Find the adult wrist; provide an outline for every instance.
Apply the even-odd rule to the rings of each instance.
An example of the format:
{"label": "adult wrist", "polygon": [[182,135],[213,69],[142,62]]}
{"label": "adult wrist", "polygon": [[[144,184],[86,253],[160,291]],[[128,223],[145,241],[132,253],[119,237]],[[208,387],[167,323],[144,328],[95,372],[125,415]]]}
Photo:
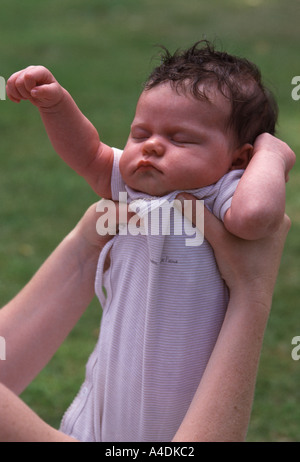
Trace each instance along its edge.
{"label": "adult wrist", "polygon": [[237,306],[241,309],[245,310],[249,309],[253,313],[256,311],[262,315],[268,317],[271,308],[272,302],[273,291],[261,283],[247,284],[241,284],[237,283],[236,286],[230,289],[230,301],[233,306]]}

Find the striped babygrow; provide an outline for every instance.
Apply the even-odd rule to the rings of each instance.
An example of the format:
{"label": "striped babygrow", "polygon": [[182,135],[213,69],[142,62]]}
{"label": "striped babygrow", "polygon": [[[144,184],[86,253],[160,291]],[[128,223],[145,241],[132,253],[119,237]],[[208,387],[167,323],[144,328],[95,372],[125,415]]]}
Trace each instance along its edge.
{"label": "striped babygrow", "polygon": [[[131,234],[115,236],[105,247],[100,255],[95,284],[96,292],[103,308],[99,340],[86,366],[86,378],[77,396],[63,418],[61,430],[82,441],[139,441],[170,441],[176,432],[191,402],[212,351],[222,324],[228,301],[227,289],[219,273],[211,247],[205,239],[200,246],[186,246],[186,235],[173,235],[171,225],[171,235]],[[205,205],[221,219],[230,205],[232,196],[243,171],[231,171],[214,185],[191,191],[197,198],[204,199]],[[126,192],[130,201],[143,198],[142,205],[152,203],[147,195],[138,193],[125,186],[119,172],[118,164],[121,151],[115,150],[112,184],[113,199],[118,200],[120,192]],[[109,251],[112,265],[103,273],[104,260]],[[167,200],[173,200],[177,193],[168,194]]]}

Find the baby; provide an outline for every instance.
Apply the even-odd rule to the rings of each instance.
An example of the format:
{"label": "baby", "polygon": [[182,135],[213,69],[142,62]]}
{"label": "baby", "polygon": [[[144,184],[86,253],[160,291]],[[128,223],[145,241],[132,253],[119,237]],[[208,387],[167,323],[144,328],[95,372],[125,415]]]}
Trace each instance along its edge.
{"label": "baby", "polygon": [[[46,68],[32,66],[11,76],[7,83],[7,95],[13,102],[28,99],[38,108],[52,144],[62,159],[87,180],[97,194],[108,199],[119,200],[119,193],[125,193],[129,203],[139,200],[139,215],[144,218],[163,201],[173,201],[180,191],[190,192],[222,220],[229,231],[244,239],[259,239],[274,231],[282,219],[285,205],[285,181],[294,161],[293,155],[280,141],[273,138],[277,115],[276,103],[262,84],[260,74],[256,66],[246,60],[217,51],[206,41],[173,55],[166,52],[161,63],[149,77],[139,99],[128,140],[123,152],[102,143],[95,128],[82,114],[67,91],[62,88]],[[129,233],[116,235],[102,251],[99,260],[95,285],[103,310],[99,340],[87,363],[85,383],[63,418],[61,430],[82,441],[170,441],[179,427],[191,403],[221,328],[228,301],[228,290],[219,273],[212,250],[206,240],[199,246],[187,246],[184,231],[175,235],[174,224],[170,223],[169,233],[141,232],[135,235]],[[104,272],[104,262],[110,253],[111,267]]]}

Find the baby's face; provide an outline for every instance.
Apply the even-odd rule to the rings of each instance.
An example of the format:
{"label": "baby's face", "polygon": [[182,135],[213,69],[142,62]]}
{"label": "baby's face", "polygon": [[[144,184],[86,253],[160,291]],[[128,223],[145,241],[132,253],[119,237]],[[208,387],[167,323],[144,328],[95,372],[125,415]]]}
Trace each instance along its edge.
{"label": "baby's face", "polygon": [[138,102],[129,137],[120,161],[120,170],[125,183],[133,189],[155,196],[162,196],[174,190],[195,189],[215,183],[220,178],[231,169],[234,155],[233,142],[233,136],[225,129],[230,113],[230,102],[218,91],[210,92],[210,101],[198,100],[187,94],[178,94],[167,82],[142,93]]}

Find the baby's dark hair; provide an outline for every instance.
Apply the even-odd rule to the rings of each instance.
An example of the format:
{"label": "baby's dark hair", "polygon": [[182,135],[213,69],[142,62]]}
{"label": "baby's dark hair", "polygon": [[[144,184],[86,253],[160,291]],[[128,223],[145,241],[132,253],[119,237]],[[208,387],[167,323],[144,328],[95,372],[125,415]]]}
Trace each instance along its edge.
{"label": "baby's dark hair", "polygon": [[[209,99],[208,93],[204,91],[216,87],[231,103],[232,109],[227,128],[232,129],[236,136],[239,144],[249,143],[253,144],[257,136],[262,133],[267,132],[274,135],[278,114],[277,104],[271,92],[263,85],[260,71],[256,65],[246,59],[231,55],[225,52],[215,50],[214,46],[205,39],[196,43],[190,48],[184,51],[176,51],[172,56],[164,46],[161,64],[153,70],[146,82],[144,87],[146,91],[162,83],[169,82],[176,91],[190,92],[197,99]],[[201,90],[198,86],[202,84],[206,85]]]}

